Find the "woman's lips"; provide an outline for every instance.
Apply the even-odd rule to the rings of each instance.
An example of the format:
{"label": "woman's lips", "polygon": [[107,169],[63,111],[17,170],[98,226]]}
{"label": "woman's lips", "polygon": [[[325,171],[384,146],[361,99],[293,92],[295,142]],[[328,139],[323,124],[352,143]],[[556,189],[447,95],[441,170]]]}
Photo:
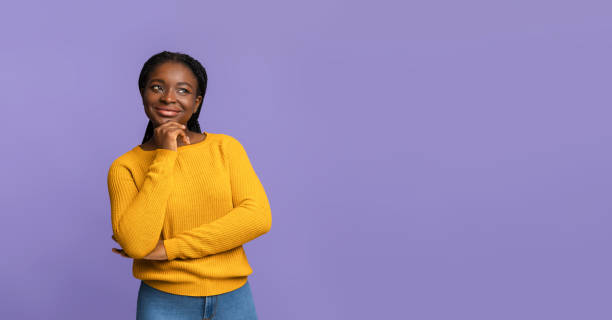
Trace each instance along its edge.
{"label": "woman's lips", "polygon": [[180,112],[178,111],[167,109],[155,108],[156,112],[162,116],[169,117],[173,117],[175,116]]}

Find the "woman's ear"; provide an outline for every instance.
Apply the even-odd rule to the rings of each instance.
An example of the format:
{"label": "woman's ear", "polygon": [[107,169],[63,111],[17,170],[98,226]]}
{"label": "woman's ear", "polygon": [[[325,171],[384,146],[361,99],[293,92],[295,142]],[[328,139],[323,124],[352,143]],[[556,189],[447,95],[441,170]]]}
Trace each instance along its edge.
{"label": "woman's ear", "polygon": [[[202,100],[202,96],[200,95],[201,96],[197,96],[195,101],[195,105],[198,106],[202,107],[200,105],[200,104]],[[198,108],[199,107],[196,107],[195,111],[193,112],[197,112]]]}

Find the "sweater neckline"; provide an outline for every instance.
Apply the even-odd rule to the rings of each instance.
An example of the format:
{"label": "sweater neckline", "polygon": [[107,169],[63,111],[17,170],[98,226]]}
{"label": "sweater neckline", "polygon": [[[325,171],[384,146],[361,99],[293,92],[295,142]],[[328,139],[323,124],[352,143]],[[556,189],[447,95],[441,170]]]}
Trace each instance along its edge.
{"label": "sweater neckline", "polygon": [[[177,151],[194,148],[201,145],[207,144],[208,142],[211,138],[212,134],[209,132],[204,131],[202,132],[206,134],[205,139],[196,143],[185,145],[179,146],[177,147]],[[141,152],[150,153],[160,149],[146,150],[142,149],[141,145],[139,145],[134,148]]]}

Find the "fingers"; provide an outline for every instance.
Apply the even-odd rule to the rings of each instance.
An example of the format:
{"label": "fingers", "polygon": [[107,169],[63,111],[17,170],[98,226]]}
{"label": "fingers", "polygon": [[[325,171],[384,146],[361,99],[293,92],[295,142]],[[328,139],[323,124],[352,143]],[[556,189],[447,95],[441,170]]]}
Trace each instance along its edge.
{"label": "fingers", "polygon": [[182,140],[185,144],[189,144],[190,143],[189,138],[187,134],[187,130],[186,126],[177,122],[173,122],[174,127],[167,129],[170,130],[169,134],[172,134],[177,139],[181,138]]}
{"label": "fingers", "polygon": [[171,120],[171,121],[164,122],[164,123],[159,125],[156,129],[160,129],[161,130],[167,128],[171,128],[184,129],[188,128],[186,126],[176,121]]}
{"label": "fingers", "polygon": [[174,150],[176,149],[176,144],[177,140],[181,141],[185,144],[190,144],[190,140],[188,134],[186,126],[182,124],[175,121],[168,121],[155,128],[155,132],[154,135],[156,140],[156,144],[161,147]]}
{"label": "fingers", "polygon": [[178,136],[182,136],[181,137],[183,141],[183,143],[188,144],[190,144],[190,140],[185,130],[178,132]]}
{"label": "fingers", "polygon": [[160,125],[156,128],[155,129],[159,136],[162,136],[171,135],[176,138],[179,132],[186,132],[187,127],[184,125],[175,121],[169,121]]}
{"label": "fingers", "polygon": [[115,253],[119,254],[124,257],[130,258],[125,252],[124,250],[115,248],[112,248],[112,251]]}
{"label": "fingers", "polygon": [[[113,252],[121,255],[125,257],[130,258],[125,252],[123,249],[113,248],[112,249]],[[115,242],[118,242],[113,233],[111,237]]]}

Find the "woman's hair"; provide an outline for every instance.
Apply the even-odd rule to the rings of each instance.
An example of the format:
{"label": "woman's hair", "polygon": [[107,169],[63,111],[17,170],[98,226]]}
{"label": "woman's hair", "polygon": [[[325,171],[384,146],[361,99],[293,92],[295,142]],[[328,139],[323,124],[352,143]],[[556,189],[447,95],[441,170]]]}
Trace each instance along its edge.
{"label": "woman's hair", "polygon": [[[165,62],[171,61],[183,63],[190,68],[196,77],[198,82],[198,88],[196,96],[202,95],[202,99],[199,104],[197,110],[187,122],[187,129],[195,132],[202,133],[198,120],[205,94],[207,85],[207,74],[205,69],[199,61],[184,53],[164,51],[150,57],[143,65],[138,81],[139,89],[142,95],[143,93],[150,74],[157,66]],[[142,143],[144,143],[153,136],[154,128],[151,120],[149,120]]]}

